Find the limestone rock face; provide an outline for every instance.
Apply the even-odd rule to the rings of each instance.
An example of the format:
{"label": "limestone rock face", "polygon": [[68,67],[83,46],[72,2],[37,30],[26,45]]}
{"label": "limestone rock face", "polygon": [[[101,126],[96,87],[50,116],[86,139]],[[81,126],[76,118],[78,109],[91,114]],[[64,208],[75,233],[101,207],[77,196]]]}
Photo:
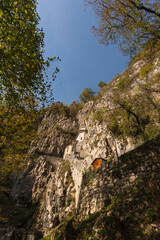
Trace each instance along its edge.
{"label": "limestone rock face", "polygon": [[43,156],[38,157],[36,162],[30,164],[27,170],[17,181],[12,191],[12,197],[17,206],[21,207],[24,206],[29,209],[32,208],[33,210],[33,214],[31,218],[31,222],[26,227],[30,229],[30,232],[35,233],[32,225],[34,222],[34,228],[41,229],[42,233],[46,234],[55,226],[61,221],[68,216],[72,215],[75,211],[75,185],[71,173],[70,162],[59,158],[48,156]]}
{"label": "limestone rock face", "polygon": [[[160,167],[156,157],[160,154],[159,150],[155,152],[148,148],[148,153],[142,150],[138,150],[138,152],[132,152],[131,156],[128,152],[137,147],[139,143],[131,141],[134,140],[126,136],[125,140],[120,137],[115,137],[114,133],[108,130],[108,122],[100,119],[98,114],[103,114],[103,109],[109,110],[114,108],[113,95],[112,91],[116,86],[121,76],[113,81],[109,85],[101,98],[95,102],[91,101],[86,103],[74,118],[68,115],[52,112],[52,107],[47,110],[38,128],[37,138],[31,143],[30,152],[32,158],[26,170],[17,179],[11,192],[12,198],[16,206],[24,206],[32,210],[32,215],[23,226],[25,229],[25,239],[36,239],[38,229],[42,236],[46,236],[51,230],[66,218],[70,217],[76,213],[80,219],[89,214],[97,212],[116,196],[135,183],[138,179],[150,173],[155,172]],[[109,155],[111,162],[92,172],[91,163],[97,158],[102,158],[106,159]],[[140,81],[136,76],[144,62],[140,62],[132,67],[132,79],[136,77],[136,82]],[[0,239],[17,239],[12,237],[17,230],[5,231],[3,227],[3,233]],[[128,95],[133,93],[137,83],[132,80]],[[23,236],[23,230],[19,234]]]}
{"label": "limestone rock face", "polygon": [[[51,155],[55,157],[63,157],[64,151],[66,147],[67,146],[71,143],[74,138],[75,138],[76,130],[78,127],[76,120],[72,121],[72,119],[68,117],[64,117],[60,114],[56,113],[52,113],[52,110],[48,110],[44,116],[40,125],[39,124],[38,132],[38,136],[34,142],[32,143],[31,152],[35,152],[46,155]],[[75,132],[72,131],[74,130]]]}
{"label": "limestone rock face", "polygon": [[41,229],[43,229],[43,233],[47,233],[60,222],[65,218],[68,216],[72,215],[75,211],[75,188],[71,173],[70,164],[68,161],[63,161],[63,159],[58,167],[57,166],[56,172],[52,172],[46,187],[46,191],[43,192],[43,195],[40,201],[39,209],[38,211],[38,215],[36,218],[36,226]]}
{"label": "limestone rock face", "polygon": [[28,206],[30,206],[37,203],[41,197],[43,192],[46,188],[46,186],[50,178],[52,172],[54,172],[56,168],[55,169],[55,164],[54,164],[46,158],[43,156],[41,156],[37,158],[35,162],[31,162],[28,167],[27,171],[26,171],[20,175],[11,191],[12,196],[14,200],[18,204],[22,204]]}
{"label": "limestone rock face", "polygon": [[76,121],[73,121],[69,118],[60,117],[59,115],[55,116],[47,113],[44,117],[38,129],[38,135],[34,142],[32,143],[30,151],[33,159],[29,164],[26,171],[22,172],[12,188],[11,194],[13,200],[17,206],[25,206],[29,208],[34,208],[31,222],[33,222],[37,229],[41,229],[42,233],[46,233],[50,230],[65,217],[73,213],[75,209],[75,185],[72,178],[71,170],[69,161],[65,161],[61,156],[63,156],[65,149],[71,142],[74,135],[72,130],[70,134],[70,129],[74,129],[77,125]]}

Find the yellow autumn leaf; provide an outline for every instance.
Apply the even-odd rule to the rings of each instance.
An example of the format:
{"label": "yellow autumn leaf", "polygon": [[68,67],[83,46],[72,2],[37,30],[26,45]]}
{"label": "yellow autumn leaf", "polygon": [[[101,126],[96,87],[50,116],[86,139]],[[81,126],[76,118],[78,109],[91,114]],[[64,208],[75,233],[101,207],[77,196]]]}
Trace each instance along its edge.
{"label": "yellow autumn leaf", "polygon": [[25,9],[24,13],[25,12],[26,15],[28,13],[26,9]]}
{"label": "yellow autumn leaf", "polygon": [[29,68],[31,66],[28,64],[25,65]]}

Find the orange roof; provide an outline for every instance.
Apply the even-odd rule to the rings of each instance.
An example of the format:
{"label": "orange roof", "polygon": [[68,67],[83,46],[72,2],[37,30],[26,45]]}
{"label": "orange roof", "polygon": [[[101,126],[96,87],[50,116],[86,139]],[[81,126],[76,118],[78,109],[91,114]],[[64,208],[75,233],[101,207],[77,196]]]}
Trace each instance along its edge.
{"label": "orange roof", "polygon": [[100,158],[95,158],[93,162],[90,164],[93,165],[96,160],[101,159],[102,161],[106,161],[107,163],[107,160],[103,158],[99,157]]}

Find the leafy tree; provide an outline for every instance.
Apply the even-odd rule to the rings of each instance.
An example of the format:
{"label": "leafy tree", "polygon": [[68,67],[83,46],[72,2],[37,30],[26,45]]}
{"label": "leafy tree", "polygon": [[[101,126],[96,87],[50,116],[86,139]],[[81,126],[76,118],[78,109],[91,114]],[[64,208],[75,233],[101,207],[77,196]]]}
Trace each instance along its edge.
{"label": "leafy tree", "polygon": [[106,83],[102,81],[100,81],[97,86],[101,88],[103,88],[105,85],[106,87]]}
{"label": "leafy tree", "polygon": [[110,43],[117,43],[120,47],[124,54],[130,54],[131,56],[138,52],[145,43],[149,44],[149,46],[157,42],[160,43],[160,0],[117,0],[84,0],[94,6],[95,13],[100,17],[100,22],[98,27],[93,26],[93,31],[99,39],[100,43],[107,45]]}
{"label": "leafy tree", "polygon": [[49,58],[45,61],[43,56],[44,36],[43,30],[38,27],[39,17],[36,11],[37,0],[16,0],[0,0],[0,183],[2,183],[8,173],[18,170],[24,167],[27,154],[30,143],[35,136],[36,124],[36,120],[40,113],[38,104],[41,104],[50,99],[52,79],[54,80],[59,69],[57,68],[52,72],[50,79],[47,75],[48,67],[51,66],[51,62],[56,60],[56,58]]}
{"label": "leafy tree", "polygon": [[[46,92],[49,91],[51,82],[44,77],[44,72],[46,68],[50,65],[50,61],[52,61],[56,58],[50,58],[46,61],[44,61],[43,54],[43,50],[44,42],[43,44],[44,35],[43,30],[38,28],[39,17],[36,11],[37,0],[29,0],[27,1],[23,0],[19,1],[9,0],[1,0],[0,9],[0,70],[0,103],[13,106],[20,104],[20,103],[29,105],[30,103],[33,104],[32,100],[36,98],[42,100],[46,100]],[[54,72],[52,75],[53,79],[55,76]],[[56,68],[56,73],[58,70]]]}
{"label": "leafy tree", "polygon": [[72,102],[71,102],[69,106],[70,112],[71,117],[74,119],[75,119],[78,112],[78,111],[82,109],[82,105],[84,105],[78,101],[74,101]]}
{"label": "leafy tree", "polygon": [[100,88],[98,94],[99,97],[103,96],[103,95],[105,92],[107,87],[107,83],[106,83],[102,81],[100,81],[97,86]]}
{"label": "leafy tree", "polygon": [[0,191],[9,173],[14,172],[18,172],[22,170],[26,165],[27,161],[27,157],[29,157],[28,151],[31,141],[35,138],[36,134],[36,123],[37,109],[31,109],[27,111],[21,108],[21,111],[17,111],[17,109],[9,109],[2,106],[0,109]]}
{"label": "leafy tree", "polygon": [[95,100],[94,99],[95,92],[90,88],[86,88],[84,89],[83,89],[81,94],[79,96],[81,102],[85,103],[91,100]]}

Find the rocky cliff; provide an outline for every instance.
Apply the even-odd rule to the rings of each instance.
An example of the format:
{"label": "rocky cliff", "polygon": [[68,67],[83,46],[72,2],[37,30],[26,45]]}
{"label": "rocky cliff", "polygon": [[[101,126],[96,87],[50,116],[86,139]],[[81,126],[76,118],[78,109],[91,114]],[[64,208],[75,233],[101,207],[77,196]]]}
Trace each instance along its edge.
{"label": "rocky cliff", "polygon": [[[135,96],[142,80],[141,76],[142,68],[144,69],[144,62],[140,60],[102,89],[98,98],[94,101],[87,102],[83,107],[74,117],[68,113],[65,107],[58,103],[46,109],[43,119],[39,125],[37,137],[32,143],[29,151],[32,157],[26,169],[20,175],[17,179],[11,191],[11,199],[2,201],[1,207],[5,217],[1,219],[1,226],[0,239],[40,239],[46,236],[50,239],[146,239],[158,239],[159,229],[159,221],[160,187],[159,174],[160,160],[159,137],[144,144],[142,140],[136,139],[134,135],[128,135],[118,134],[111,125],[111,118],[108,118],[111,110],[116,108],[115,95],[118,88],[122,99],[130,95]],[[147,76],[142,79],[145,85],[150,77],[159,74],[160,69],[158,64],[155,60]],[[106,159],[109,158],[102,167],[92,171],[91,163],[97,158],[102,158]],[[128,76],[128,83],[125,82],[124,77]],[[124,94],[124,84],[128,92]],[[142,91],[141,89],[138,94],[141,95]],[[137,232],[134,237],[133,231]],[[139,228],[135,228],[138,223]]]}

